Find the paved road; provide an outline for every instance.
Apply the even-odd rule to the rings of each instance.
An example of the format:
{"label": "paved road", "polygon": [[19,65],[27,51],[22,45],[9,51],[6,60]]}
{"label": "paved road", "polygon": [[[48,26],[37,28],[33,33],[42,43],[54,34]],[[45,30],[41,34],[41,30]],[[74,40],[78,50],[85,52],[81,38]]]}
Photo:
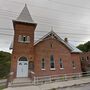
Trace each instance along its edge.
{"label": "paved road", "polygon": [[60,90],[90,90],[90,84],[82,84],[82,85],[70,87],[61,89],[57,89]]}

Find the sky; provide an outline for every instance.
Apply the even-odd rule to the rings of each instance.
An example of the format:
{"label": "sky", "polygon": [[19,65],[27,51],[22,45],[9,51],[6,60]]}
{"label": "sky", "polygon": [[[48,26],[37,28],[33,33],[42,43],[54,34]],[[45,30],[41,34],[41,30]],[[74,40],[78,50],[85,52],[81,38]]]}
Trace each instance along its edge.
{"label": "sky", "polygon": [[12,20],[15,20],[19,15],[23,8],[24,8],[25,4],[26,3],[30,13],[34,21],[35,22],[37,23],[37,27],[35,31],[35,41],[37,40],[47,33],[53,29],[53,31],[57,33],[60,37],[64,39],[66,37],[67,37],[69,42],[74,45],[76,46],[80,44],[82,44],[88,41],[90,41],[90,0],[0,0],[0,52],[1,50],[5,51],[9,51],[10,52],[9,48],[12,41],[13,41],[13,37],[14,33]]}

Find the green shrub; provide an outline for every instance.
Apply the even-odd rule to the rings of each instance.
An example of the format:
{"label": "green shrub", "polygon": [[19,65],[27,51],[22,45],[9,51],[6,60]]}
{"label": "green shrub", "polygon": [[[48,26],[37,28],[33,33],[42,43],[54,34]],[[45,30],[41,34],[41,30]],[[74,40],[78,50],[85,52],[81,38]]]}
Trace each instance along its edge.
{"label": "green shrub", "polygon": [[5,78],[6,78],[10,71],[10,67],[11,59],[11,54],[7,52],[0,51],[0,79]]}

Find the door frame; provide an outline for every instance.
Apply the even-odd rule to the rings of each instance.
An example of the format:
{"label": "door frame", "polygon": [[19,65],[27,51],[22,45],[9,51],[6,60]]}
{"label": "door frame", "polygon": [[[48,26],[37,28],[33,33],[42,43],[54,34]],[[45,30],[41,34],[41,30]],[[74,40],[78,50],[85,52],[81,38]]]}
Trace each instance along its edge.
{"label": "door frame", "polygon": [[[17,62],[17,68],[16,73],[16,77],[20,77],[18,75],[18,65],[20,60],[21,62],[24,61],[22,62],[27,61],[28,65],[27,63],[28,67],[27,65],[27,71],[29,74],[28,66],[29,68],[29,63],[27,57],[26,57],[23,56],[19,58]],[[21,77],[23,78],[23,74]],[[28,78],[28,73],[27,76]],[[23,67],[23,66],[22,65],[22,67]]]}

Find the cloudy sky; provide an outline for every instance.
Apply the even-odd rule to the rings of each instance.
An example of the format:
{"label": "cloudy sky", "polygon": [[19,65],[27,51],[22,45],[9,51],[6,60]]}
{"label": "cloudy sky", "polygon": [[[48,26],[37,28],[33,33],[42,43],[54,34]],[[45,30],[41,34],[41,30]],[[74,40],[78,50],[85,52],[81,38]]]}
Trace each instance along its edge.
{"label": "cloudy sky", "polygon": [[33,19],[38,25],[35,32],[35,40],[37,40],[47,33],[51,30],[51,27],[53,27],[53,30],[62,38],[63,38],[67,37],[70,43],[77,45],[85,42],[90,41],[90,0],[0,0],[0,50],[9,51],[9,47],[13,39],[14,32],[12,22],[12,20],[15,20],[18,16],[23,8],[25,4],[26,3],[28,7],[30,13]]}

